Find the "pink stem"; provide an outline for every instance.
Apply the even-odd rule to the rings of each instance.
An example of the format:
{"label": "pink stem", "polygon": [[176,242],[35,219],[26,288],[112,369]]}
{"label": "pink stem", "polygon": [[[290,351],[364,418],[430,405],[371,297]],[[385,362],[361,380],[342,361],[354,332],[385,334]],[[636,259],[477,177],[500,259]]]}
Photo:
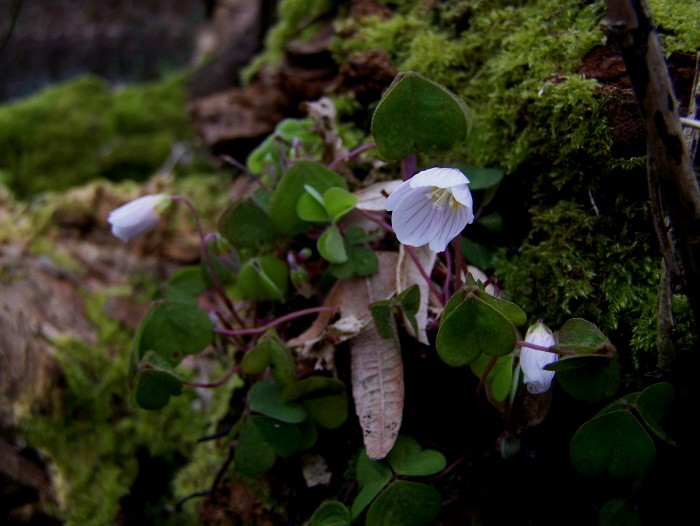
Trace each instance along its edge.
{"label": "pink stem", "polygon": [[261,334],[274,327],[282,323],[310,314],[321,312],[338,312],[339,309],[332,307],[317,307],[300,310],[280,317],[260,327],[241,329],[234,329],[230,330],[226,329],[214,329],[217,333],[230,336],[249,335]]}

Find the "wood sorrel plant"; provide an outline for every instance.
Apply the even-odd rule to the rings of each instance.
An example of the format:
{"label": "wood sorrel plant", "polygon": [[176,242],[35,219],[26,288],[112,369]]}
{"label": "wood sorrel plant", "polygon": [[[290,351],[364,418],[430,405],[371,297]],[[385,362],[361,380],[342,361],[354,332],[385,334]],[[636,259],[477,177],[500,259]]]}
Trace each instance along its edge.
{"label": "wood sorrel plant", "polygon": [[[284,121],[280,132],[295,155],[286,155],[271,138],[252,153],[248,165],[262,178],[250,196],[237,199],[222,213],[216,233],[203,232],[191,203],[181,196],[170,197],[188,206],[201,232],[201,265],[183,269],[172,277],[139,326],[132,347],[131,381],[135,402],[144,409],[158,410],[188,387],[219,387],[236,375],[245,379],[246,395],[232,413],[237,417],[221,439],[233,448],[214,484],[230,465],[244,475],[262,475],[282,459],[313,449],[319,435],[347,425],[359,428],[363,441],[355,472],[360,491],[348,493],[345,501],[325,502],[314,515],[310,524],[349,524],[364,517],[366,524],[429,524],[440,513],[440,495],[425,477],[435,480],[453,470],[463,457],[447,459],[444,452],[423,449],[414,439],[401,435],[405,399],[402,356],[408,346],[423,346],[451,367],[470,367],[495,405],[513,405],[520,396],[538,396],[551,389],[552,379],[572,397],[598,404],[618,393],[621,367],[613,344],[591,323],[581,319],[568,320],[558,331],[558,342],[540,320],[531,326],[524,341],[519,336],[529,317],[519,306],[503,298],[487,277],[464,259],[462,231],[479,218],[470,192],[494,187],[503,175],[500,171],[479,169],[458,161],[425,168],[415,176],[419,159],[449,157],[467,138],[472,123],[468,106],[445,88],[415,72],[401,73],[381,99],[372,119],[372,133],[378,155],[385,162],[399,162],[402,179],[352,187],[336,169],[343,159],[328,166],[301,152],[319,151],[319,139],[310,126]],[[659,384],[611,403],[576,433],[571,442],[571,462],[583,473],[629,478],[642,477],[654,458],[654,438],[671,441],[658,424],[674,398],[670,384]],[[112,215],[119,238],[128,239],[153,227],[164,196],[140,199]],[[183,379],[182,360],[212,348],[230,368],[224,377],[206,384]],[[350,387],[338,378],[349,376],[334,367],[334,353],[350,348]],[[393,223],[403,244],[396,241],[386,210],[393,210]],[[348,419],[350,390],[357,419]],[[367,144],[345,157],[345,161],[370,148]],[[532,394],[526,395],[519,361]]]}

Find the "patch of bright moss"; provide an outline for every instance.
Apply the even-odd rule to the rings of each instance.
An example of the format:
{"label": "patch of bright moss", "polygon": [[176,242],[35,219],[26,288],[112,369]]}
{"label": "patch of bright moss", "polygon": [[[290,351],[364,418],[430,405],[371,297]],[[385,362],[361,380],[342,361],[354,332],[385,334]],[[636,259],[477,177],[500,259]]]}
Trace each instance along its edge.
{"label": "patch of bright moss", "polygon": [[102,79],[90,76],[51,87],[33,96],[0,107],[0,171],[2,182],[20,197],[25,197],[49,190],[61,190],[101,177],[116,180],[128,179],[143,180],[152,174],[163,163],[175,142],[193,138],[185,107],[184,75],[176,75],[159,82],[113,89]]}
{"label": "patch of bright moss", "polygon": [[[105,290],[102,294],[87,298],[87,309],[99,329],[99,344],[93,345],[73,340],[55,341],[56,354],[64,374],[65,384],[60,413],[52,415],[29,417],[20,422],[21,429],[29,442],[40,451],[53,467],[54,481],[60,501],[56,514],[71,524],[112,525],[122,510],[124,498],[149,501],[147,508],[152,515],[144,518],[154,524],[196,524],[195,518],[187,513],[175,515],[171,512],[175,497],[169,483],[174,473],[189,461],[198,438],[205,434],[211,416],[208,410],[196,409],[204,402],[194,390],[186,388],[183,395],[173,398],[165,409],[153,412],[144,411],[134,406],[131,400],[127,379],[131,334],[102,312],[102,303],[108,295]],[[213,398],[203,405],[226,405],[233,385],[209,392]],[[163,487],[140,489],[149,495],[138,495],[135,483],[139,479],[160,480]],[[147,465],[156,465],[167,472],[165,476],[139,471]],[[212,473],[202,473],[202,479],[190,482],[204,487],[211,482]]]}

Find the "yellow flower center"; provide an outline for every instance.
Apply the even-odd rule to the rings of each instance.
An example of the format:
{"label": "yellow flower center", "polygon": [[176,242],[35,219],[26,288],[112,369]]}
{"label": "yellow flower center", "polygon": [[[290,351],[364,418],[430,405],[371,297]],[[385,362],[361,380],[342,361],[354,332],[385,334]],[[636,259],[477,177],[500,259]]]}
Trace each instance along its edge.
{"label": "yellow flower center", "polygon": [[448,188],[431,187],[433,188],[425,195],[433,201],[433,207],[438,208],[442,208],[446,206],[450,206],[455,209],[459,208],[460,203],[456,201],[451,190]]}

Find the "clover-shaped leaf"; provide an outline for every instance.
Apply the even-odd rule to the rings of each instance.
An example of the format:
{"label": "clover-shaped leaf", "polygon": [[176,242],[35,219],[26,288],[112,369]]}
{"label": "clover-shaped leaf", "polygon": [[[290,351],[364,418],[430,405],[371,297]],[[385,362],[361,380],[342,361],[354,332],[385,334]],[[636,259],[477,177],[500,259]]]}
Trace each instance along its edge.
{"label": "clover-shaped leaf", "polygon": [[240,248],[254,247],[261,243],[266,243],[274,240],[276,236],[268,215],[253,199],[235,202],[226,209],[219,220],[218,227],[222,235],[234,246]]}
{"label": "clover-shaped leaf", "polygon": [[323,203],[332,222],[337,221],[353,209],[357,201],[357,197],[352,194],[343,188],[337,187],[331,187],[323,193]]}
{"label": "clover-shaped leaf", "polygon": [[[345,279],[354,276],[366,277],[372,274],[376,271],[378,264],[378,259],[374,251],[361,246],[349,246],[347,249],[347,261],[337,264],[333,264],[328,268],[332,275],[339,279]],[[349,241],[346,236],[346,241]]]}
{"label": "clover-shaped leaf", "polygon": [[365,523],[366,526],[383,526],[393,524],[405,526],[426,526],[433,523],[439,513],[441,505],[441,497],[438,491],[430,486],[414,482],[402,480],[397,480],[388,486],[374,501],[368,511]]}
{"label": "clover-shaped leaf", "polygon": [[324,501],[315,511],[310,520],[310,526],[350,526],[351,520],[350,510],[345,505],[338,501]]}
{"label": "clover-shaped leaf", "polygon": [[336,225],[332,224],[325,230],[318,240],[317,244],[317,248],[322,257],[331,263],[340,264],[348,261],[348,257],[343,237],[340,231]]}
{"label": "clover-shaped leaf", "polygon": [[356,468],[356,476],[360,489],[351,507],[351,515],[353,519],[359,516],[362,512],[382,490],[388,484],[392,477],[392,471],[386,462],[382,461],[373,460],[368,457],[364,448],[358,457]]}
{"label": "clover-shaped leaf", "polygon": [[595,476],[607,473],[613,477],[628,479],[642,477],[650,467],[655,457],[656,449],[652,439],[632,414],[620,404],[616,409],[595,417],[581,426],[572,437],[570,448],[570,458],[575,468],[584,475]]}
{"label": "clover-shaped leaf", "polygon": [[139,364],[134,376],[133,383],[134,400],[141,408],[149,410],[157,410],[166,406],[171,396],[179,395],[182,391],[182,383],[174,374],[165,360],[153,351],[148,351]]}
{"label": "clover-shaped leaf", "polygon": [[306,193],[305,185],[313,188],[321,195],[330,188],[335,187],[347,189],[347,184],[343,178],[335,172],[316,162],[302,160],[293,165],[281,178],[270,200],[269,207],[269,218],[274,228],[282,235],[293,237],[307,230],[308,223],[298,216],[297,209],[298,203],[302,195]]}
{"label": "clover-shaped leaf", "polygon": [[301,195],[297,203],[297,215],[302,219],[309,222],[326,223],[330,221],[329,214],[324,203],[323,196],[313,187],[309,185],[303,185],[306,192]]}
{"label": "clover-shaped leaf", "polygon": [[348,415],[348,402],[347,397],[343,394],[335,394],[305,399],[302,403],[310,419],[314,421],[320,427],[326,429],[336,429],[346,422]]}
{"label": "clover-shaped leaf", "polygon": [[204,350],[213,341],[213,325],[207,314],[195,304],[189,302],[169,301],[164,301],[154,304],[140,324],[135,340],[136,359],[141,360],[150,349],[173,365],[179,363],[186,355],[195,354]]}
{"label": "clover-shaped leaf", "polygon": [[371,129],[381,157],[386,160],[399,160],[412,153],[424,153],[430,155],[444,154],[460,146],[468,135],[471,125],[470,111],[464,102],[444,87],[413,71],[399,74],[380,101],[373,115]]}
{"label": "clover-shaped leaf", "polygon": [[583,319],[575,318],[566,321],[562,326],[559,333],[559,343],[553,348],[557,349],[572,350],[581,353],[591,353],[613,351],[614,348],[605,335],[593,324]]}
{"label": "clover-shaped leaf", "polygon": [[457,367],[467,365],[476,359],[482,353],[492,356],[504,356],[514,351],[516,340],[516,331],[512,323],[498,311],[474,295],[469,295],[461,302],[450,300],[446,306],[443,315],[447,312],[447,317],[442,319],[436,341],[437,352],[441,359],[450,366]]}
{"label": "clover-shaped leaf", "polygon": [[270,367],[272,375],[276,382],[282,385],[289,385],[294,379],[296,371],[295,362],[290,350],[278,336],[273,332],[268,332],[259,339],[255,347],[245,354],[241,363],[242,371],[247,374],[257,374],[262,372],[268,367]]}
{"label": "clover-shaped leaf", "polygon": [[425,476],[437,473],[446,468],[446,460],[443,454],[438,451],[429,449],[423,450],[417,441],[405,435],[399,435],[394,446],[386,458],[387,461],[396,474],[404,476]]}
{"label": "clover-shaped leaf", "polygon": [[481,377],[492,360],[496,360],[485,380],[485,383],[490,386],[490,393],[493,400],[503,402],[511,391],[513,380],[513,354],[508,354],[497,358],[483,354],[469,364],[472,371],[477,377]]}
{"label": "clover-shaped leaf", "polygon": [[274,257],[268,256],[260,256],[249,260],[242,266],[236,281],[237,287],[246,298],[257,301],[284,301],[288,287],[288,269],[284,262]]}
{"label": "clover-shaped leaf", "polygon": [[545,366],[545,370],[557,371],[557,381],[560,387],[577,399],[593,403],[598,402],[616,393],[621,379],[621,369],[617,355],[584,354],[582,355],[568,356]]}
{"label": "clover-shaped leaf", "polygon": [[239,436],[234,455],[234,464],[237,470],[248,475],[254,476],[265,472],[271,468],[275,463],[277,458],[274,447],[265,440],[262,432],[253,418],[247,418]]}
{"label": "clover-shaped leaf", "polygon": [[641,478],[650,468],[656,454],[656,448],[650,432],[661,439],[673,444],[670,438],[660,426],[660,422],[669,409],[674,397],[673,387],[665,382],[649,386],[642,392],[628,395],[606,406],[592,419],[581,426],[572,437],[570,448],[570,457],[577,470],[586,475],[595,476],[607,473],[613,477],[627,479]]}
{"label": "clover-shaped leaf", "polygon": [[283,422],[292,423],[300,423],[307,419],[307,413],[303,406],[297,402],[284,400],[281,396],[282,391],[282,387],[274,381],[264,380],[255,383],[250,389],[248,402],[251,411],[260,413]]}

